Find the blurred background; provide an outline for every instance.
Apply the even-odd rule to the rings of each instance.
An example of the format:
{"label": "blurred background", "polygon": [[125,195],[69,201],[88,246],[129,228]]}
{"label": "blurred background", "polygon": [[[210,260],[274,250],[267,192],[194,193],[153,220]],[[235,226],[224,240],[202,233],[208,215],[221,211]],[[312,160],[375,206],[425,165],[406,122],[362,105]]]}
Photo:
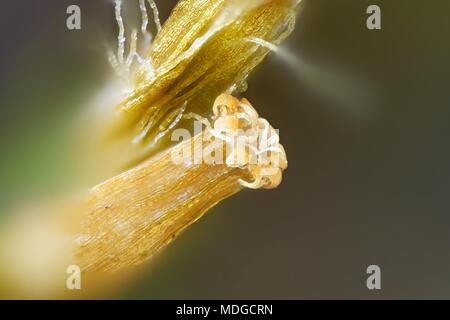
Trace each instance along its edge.
{"label": "blurred background", "polygon": [[[450,298],[450,89],[450,37],[449,2],[444,0],[373,0],[304,0],[296,29],[277,55],[272,54],[251,76],[246,96],[279,132],[288,155],[289,167],[281,187],[271,191],[245,191],[217,206],[144,267],[138,276],[110,292],[100,294],[95,298],[181,299]],[[106,48],[116,46],[116,30],[112,0],[16,0],[3,1],[0,19],[0,199],[1,222],[5,220],[15,202],[33,195],[63,193],[73,188],[70,127],[82,108],[107,82],[112,72],[106,57]],[[72,4],[80,5],[82,13],[82,31],[69,31],[66,27],[66,8]],[[374,3],[382,9],[382,31],[371,31],[366,28],[366,8]],[[382,290],[369,291],[366,286],[366,268],[373,264],[380,265],[382,273]],[[157,0],[163,21],[167,18],[176,1]]]}

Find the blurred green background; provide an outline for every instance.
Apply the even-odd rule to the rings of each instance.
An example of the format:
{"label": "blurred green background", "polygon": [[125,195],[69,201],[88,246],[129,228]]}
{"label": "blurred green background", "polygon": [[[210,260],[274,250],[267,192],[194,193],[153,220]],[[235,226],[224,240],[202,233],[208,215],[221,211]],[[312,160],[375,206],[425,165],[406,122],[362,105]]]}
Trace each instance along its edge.
{"label": "blurred green background", "polygon": [[[271,55],[251,77],[246,95],[264,117],[280,130],[281,141],[286,149],[290,166],[280,188],[272,191],[245,191],[217,206],[148,265],[148,271],[121,288],[98,298],[190,299],[415,298],[450,298],[450,141],[450,18],[450,2],[445,0],[377,0],[304,0],[296,30],[282,47],[293,59],[286,61],[282,55]],[[71,181],[70,124],[83,106],[112,76],[106,57],[106,48],[115,46],[116,29],[112,0],[20,0],[3,1],[0,20],[0,139],[2,154],[0,161],[0,210],[5,213],[14,201],[31,194],[70,190],[66,181]],[[82,31],[66,30],[66,7],[77,3],[82,9]],[[366,27],[366,8],[373,3],[382,8],[382,31],[369,31]],[[374,292],[366,288],[366,267],[372,264],[380,265],[382,272],[382,290]],[[162,21],[167,18],[176,1],[158,0]]]}

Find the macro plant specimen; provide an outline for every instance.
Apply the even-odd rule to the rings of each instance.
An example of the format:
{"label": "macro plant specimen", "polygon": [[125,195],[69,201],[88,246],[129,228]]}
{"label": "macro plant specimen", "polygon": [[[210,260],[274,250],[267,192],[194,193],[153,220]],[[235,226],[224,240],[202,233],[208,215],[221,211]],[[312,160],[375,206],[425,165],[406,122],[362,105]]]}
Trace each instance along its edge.
{"label": "macro plant specimen", "polygon": [[[97,170],[104,170],[104,158],[109,159],[110,171],[105,172],[101,179],[106,178],[138,163],[149,156],[171,145],[168,133],[176,125],[189,126],[188,122],[182,119],[182,113],[195,112],[205,116],[209,113],[214,101],[221,93],[238,94],[247,90],[247,79],[252,70],[262,61],[271,50],[266,44],[270,43],[274,48],[294,30],[296,8],[299,2],[294,0],[186,0],[180,1],[160,31],[150,44],[145,44],[145,39],[149,38],[146,28],[148,14],[143,10],[142,16],[141,35],[144,43],[137,45],[139,32],[136,28],[129,33],[129,53],[125,58],[126,38],[120,8],[122,1],[116,0],[116,16],[119,31],[117,55],[109,54],[111,63],[127,84],[127,92],[114,103],[107,106],[97,116],[87,120],[94,123],[86,128],[101,128],[99,132],[90,132],[86,136],[102,139],[100,143],[101,157]],[[138,47],[144,47],[144,53],[138,54]]]}
{"label": "macro plant specimen", "polygon": [[[283,146],[279,142],[278,134],[265,119],[261,119],[246,99],[241,102],[235,98],[227,95],[222,95],[216,100],[212,126],[206,118],[201,120],[206,126],[199,134],[153,157],[141,164],[93,188],[87,197],[86,214],[81,223],[81,232],[75,237],[76,245],[76,263],[86,270],[113,270],[141,262],[156,252],[164,245],[174,239],[177,234],[201,217],[210,207],[239,191],[244,187],[256,189],[261,188],[273,189],[280,184],[283,170],[287,169],[287,161]],[[180,161],[175,161],[175,157],[186,150],[190,150],[180,157]],[[236,139],[242,139],[242,144],[235,144]],[[207,156],[215,160],[208,161]]]}
{"label": "macro plant specimen", "polygon": [[[92,143],[94,152],[88,162],[95,163],[101,172],[100,182],[74,202],[57,206],[58,215],[46,214],[14,225],[15,233],[26,232],[28,237],[13,236],[21,242],[11,245],[24,253],[46,247],[38,254],[29,256],[6,250],[0,252],[11,264],[11,268],[40,261],[41,269],[52,270],[64,269],[69,265],[78,265],[83,272],[98,271],[115,271],[141,263],[156,253],[213,206],[243,189],[275,188],[282,182],[282,173],[287,167],[286,153],[279,141],[278,133],[267,120],[262,118],[248,100],[234,97],[247,90],[246,81],[252,70],[293,31],[298,0],[181,0],[165,23],[161,24],[155,1],[137,0],[142,21],[139,29],[126,30],[122,12],[123,0],[115,0],[114,7],[118,30],[117,53],[109,52],[109,61],[119,77],[125,81],[126,93],[95,115],[90,114],[84,134],[86,144]],[[178,129],[190,130],[197,126],[201,129],[180,143],[174,136]],[[148,30],[149,16],[153,17],[157,34],[154,38]],[[44,238],[38,231],[47,229]],[[1,270],[7,275],[12,270]]]}

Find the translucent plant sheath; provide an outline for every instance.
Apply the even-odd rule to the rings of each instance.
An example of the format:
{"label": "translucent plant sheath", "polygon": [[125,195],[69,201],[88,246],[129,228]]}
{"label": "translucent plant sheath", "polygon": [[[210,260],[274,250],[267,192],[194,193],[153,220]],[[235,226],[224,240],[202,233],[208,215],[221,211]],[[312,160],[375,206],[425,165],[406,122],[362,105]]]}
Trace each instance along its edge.
{"label": "translucent plant sheath", "polygon": [[[206,126],[202,132],[187,140],[153,157],[134,168],[119,175],[93,188],[88,195],[84,210],[87,214],[82,217],[81,230],[75,237],[76,249],[75,262],[85,270],[112,270],[139,263],[153,255],[163,246],[168,243],[183,230],[198,219],[210,208],[220,201],[240,191],[243,187],[254,188],[275,188],[281,181],[281,175],[287,164],[285,153],[277,134],[265,119],[261,119],[247,100],[240,101],[228,95],[221,95],[216,101],[212,122],[195,114],[187,115],[201,121]],[[184,154],[178,162],[173,155]],[[242,139],[242,144],[234,143]]]}
{"label": "translucent plant sheath", "polygon": [[64,288],[65,282],[60,280],[68,266],[78,266],[82,272],[103,271],[113,271],[139,264],[155,254],[185,229],[200,218],[213,206],[243,189],[275,188],[281,183],[282,173],[287,167],[286,155],[277,133],[265,119],[261,118],[246,99],[239,100],[225,93],[217,98],[210,119],[193,113],[186,114],[185,118],[194,119],[201,125],[201,131],[169,149],[151,157],[137,166],[114,177],[92,188],[79,200],[52,206],[54,213],[27,215],[9,225],[0,242],[0,259],[5,262],[0,269],[0,280],[12,281],[11,287],[18,288],[17,280],[25,285],[25,290],[31,287],[46,291],[56,280],[56,287]]}
{"label": "translucent plant sheath", "polygon": [[[165,134],[178,123],[183,112],[195,112],[205,116],[217,96],[223,92],[234,93],[245,91],[247,78],[252,70],[259,64],[270,51],[263,43],[277,45],[290,34],[294,27],[295,19],[295,9],[299,1],[291,0],[182,0],[178,4],[146,52],[141,55],[140,65],[132,71],[133,83],[128,94],[118,102],[113,113],[117,113],[109,132],[113,132],[109,141],[116,153],[112,155],[108,151],[102,150],[102,154],[117,162],[120,170],[138,163],[149,155],[165,148],[171,143]],[[104,112],[101,117],[109,118]],[[254,39],[261,39],[260,43]]]}
{"label": "translucent plant sheath", "polygon": [[[73,147],[78,155],[91,154],[87,162],[94,165],[94,170],[85,169],[84,173],[91,178],[96,175],[94,186],[74,204],[59,204],[50,214],[37,212],[4,226],[5,231],[0,240],[0,259],[7,262],[0,267],[0,282],[6,278],[11,288],[28,290],[32,287],[45,292],[50,283],[65,291],[65,283],[50,275],[64,276],[68,265],[79,266],[82,271],[110,271],[136,265],[153,256],[183,230],[196,221],[210,208],[244,188],[275,188],[281,183],[283,170],[287,167],[286,155],[276,132],[265,119],[260,118],[248,101],[235,99],[229,94],[245,91],[247,77],[269,52],[271,46],[276,46],[293,30],[295,18],[294,10],[299,1],[291,0],[181,0],[161,28],[154,1],[139,1],[143,21],[140,32],[147,36],[147,3],[152,8],[158,33],[144,53],[140,51],[139,34],[138,30],[127,30],[121,15],[122,0],[115,0],[115,12],[119,27],[118,56],[110,55],[111,62],[120,75],[129,79],[126,96],[112,97],[116,91],[108,91],[101,103],[106,107],[84,121],[82,143],[91,153]],[[185,161],[181,163],[174,162],[173,155],[183,151],[188,145],[199,151],[214,150],[213,162]],[[202,124],[201,132],[180,143],[169,141],[173,129],[191,129],[194,121]],[[241,137],[244,143],[229,147]],[[200,149],[194,148],[199,141],[205,142]],[[125,46],[127,38],[131,42]]]}
{"label": "translucent plant sheath", "polygon": [[226,198],[241,190],[242,186],[237,182],[243,175],[242,170],[224,165],[211,166],[203,165],[182,166],[173,164],[169,150],[122,174],[107,181],[91,190],[87,205],[88,216],[83,220],[81,234],[75,239],[78,246],[75,261],[86,270],[113,270],[121,267],[138,264],[156,252],[163,246],[168,243],[185,228],[202,216],[204,212],[221,200]]}

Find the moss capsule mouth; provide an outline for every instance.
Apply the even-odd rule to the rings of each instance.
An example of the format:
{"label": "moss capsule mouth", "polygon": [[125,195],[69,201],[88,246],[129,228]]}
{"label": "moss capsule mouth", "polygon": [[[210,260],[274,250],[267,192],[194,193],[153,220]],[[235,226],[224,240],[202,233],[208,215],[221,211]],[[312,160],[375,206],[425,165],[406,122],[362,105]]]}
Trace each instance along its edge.
{"label": "moss capsule mouth", "polygon": [[[115,69],[119,69],[119,74],[125,72],[130,84],[129,92],[116,107],[115,111],[118,115],[110,126],[113,133],[112,144],[122,144],[127,153],[121,168],[136,164],[150,156],[173,145],[169,138],[169,134],[174,128],[190,126],[182,117],[184,113],[197,113],[204,117],[208,115],[211,107],[218,96],[225,92],[229,94],[239,94],[247,89],[247,79],[252,71],[262,62],[269,52],[273,51],[294,29],[297,2],[290,0],[207,0],[184,0],[179,2],[168,19],[157,32],[147,50],[137,43],[138,33],[141,38],[146,38],[149,13],[144,1],[139,2],[143,18],[140,32],[136,29],[126,32],[120,10],[121,0],[116,0],[116,19],[118,23],[118,54],[110,59]],[[153,9],[154,15],[154,25],[160,25],[157,10]],[[124,54],[129,46],[128,58]],[[138,53],[140,47],[142,52]]]}

